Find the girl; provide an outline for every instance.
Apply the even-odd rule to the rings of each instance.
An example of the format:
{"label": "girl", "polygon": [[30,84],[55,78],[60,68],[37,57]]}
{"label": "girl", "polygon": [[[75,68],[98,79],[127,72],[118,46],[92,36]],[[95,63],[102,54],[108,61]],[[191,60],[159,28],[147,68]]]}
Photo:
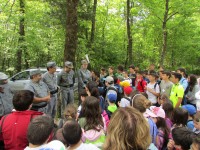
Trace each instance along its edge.
{"label": "girl", "polygon": [[105,121],[101,114],[101,109],[99,105],[99,100],[96,98],[92,96],[88,96],[83,103],[81,112],[83,116],[83,117],[79,119],[79,123],[81,127],[83,130],[82,141],[86,143],[90,143],[94,144],[98,147],[101,147],[104,142],[106,129]]}

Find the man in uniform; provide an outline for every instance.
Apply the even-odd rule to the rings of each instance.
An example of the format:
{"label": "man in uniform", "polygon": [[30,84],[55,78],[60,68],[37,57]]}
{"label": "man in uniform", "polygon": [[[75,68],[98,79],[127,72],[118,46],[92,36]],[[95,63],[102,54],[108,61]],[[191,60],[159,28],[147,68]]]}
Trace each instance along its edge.
{"label": "man in uniform", "polygon": [[48,86],[42,81],[40,80],[42,79],[41,75],[41,71],[39,69],[35,69],[30,71],[30,79],[29,83],[26,84],[25,89],[26,90],[32,91],[34,93],[34,97],[33,104],[31,109],[46,113],[47,113],[47,104],[49,103],[50,99],[50,92]]}
{"label": "man in uniform", "polygon": [[67,104],[72,103],[74,103],[74,92],[73,88],[75,80],[74,73],[73,69],[72,71],[73,65],[73,63],[69,61],[66,61],[65,63],[65,67],[59,74],[58,72],[57,78],[57,82],[58,86],[60,86],[62,98],[62,103],[61,112],[63,112]]}
{"label": "man in uniform", "polygon": [[51,97],[51,99],[47,106],[47,113],[53,117],[54,118],[56,113],[56,109],[57,93],[58,92],[57,85],[57,79],[55,74],[56,70],[56,63],[54,62],[48,62],[47,65],[47,71],[43,76],[43,81],[48,87],[50,91]]}
{"label": "man in uniform", "polygon": [[0,73],[0,120],[2,117],[3,116],[10,113],[12,111],[13,107],[12,101],[13,97],[13,94],[8,84],[8,80],[7,82],[8,77],[7,75],[1,72]]}

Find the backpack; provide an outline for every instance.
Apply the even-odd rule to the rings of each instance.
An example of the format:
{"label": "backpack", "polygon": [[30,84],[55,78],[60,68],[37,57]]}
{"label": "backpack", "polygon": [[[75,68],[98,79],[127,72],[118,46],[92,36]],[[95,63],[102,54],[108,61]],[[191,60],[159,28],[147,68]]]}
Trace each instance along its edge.
{"label": "backpack", "polygon": [[125,99],[129,101],[130,102],[130,106],[132,106],[132,100],[131,99],[127,97],[122,97]]}
{"label": "backpack", "polygon": [[156,142],[157,130],[157,126],[156,125],[151,118],[148,118],[149,128],[150,126],[150,132],[152,139],[152,144],[153,142],[156,146]]}

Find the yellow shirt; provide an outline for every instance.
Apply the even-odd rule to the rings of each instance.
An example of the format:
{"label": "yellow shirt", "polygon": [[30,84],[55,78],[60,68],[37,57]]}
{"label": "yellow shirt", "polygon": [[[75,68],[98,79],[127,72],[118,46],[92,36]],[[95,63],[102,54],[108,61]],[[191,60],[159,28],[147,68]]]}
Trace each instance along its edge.
{"label": "yellow shirt", "polygon": [[172,87],[172,89],[170,95],[170,100],[172,101],[173,105],[173,107],[175,107],[178,101],[178,98],[183,98],[184,94],[184,90],[183,86],[178,83],[179,84],[174,84]]}

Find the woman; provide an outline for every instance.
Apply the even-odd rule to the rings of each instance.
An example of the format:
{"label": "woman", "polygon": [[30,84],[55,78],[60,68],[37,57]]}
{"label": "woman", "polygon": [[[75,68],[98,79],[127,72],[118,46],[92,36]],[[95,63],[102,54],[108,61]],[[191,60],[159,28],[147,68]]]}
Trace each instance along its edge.
{"label": "woman", "polygon": [[192,105],[195,106],[196,109],[196,105],[197,99],[195,97],[195,95],[200,89],[197,83],[197,79],[195,75],[189,75],[188,80],[188,86],[186,90],[187,91],[186,95],[187,103]]}
{"label": "woman", "polygon": [[151,142],[151,139],[149,131],[149,127],[147,122],[140,112],[135,109],[130,107],[125,107],[127,108],[119,108],[113,115],[107,131],[107,137],[103,147],[104,150],[146,150],[149,146]]}

